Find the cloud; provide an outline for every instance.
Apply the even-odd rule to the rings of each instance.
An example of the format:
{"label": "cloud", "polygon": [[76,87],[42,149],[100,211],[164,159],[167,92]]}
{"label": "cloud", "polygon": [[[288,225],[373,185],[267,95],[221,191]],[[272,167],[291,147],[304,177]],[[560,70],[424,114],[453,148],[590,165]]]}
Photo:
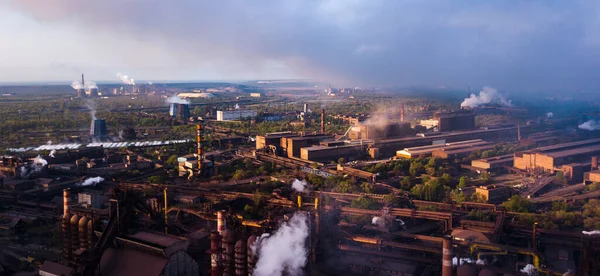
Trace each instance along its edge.
{"label": "cloud", "polygon": [[[342,85],[419,84],[439,84],[461,86],[490,84],[505,89],[511,87],[562,87],[600,85],[593,72],[600,68],[600,56],[595,45],[600,39],[594,27],[599,25],[600,4],[582,1],[520,1],[507,4],[494,1],[475,2],[464,0],[455,1],[333,0],[322,1],[310,0],[205,1],[181,0],[174,3],[156,0],[115,0],[93,1],[63,0],[3,0],[22,13],[46,24],[81,26],[81,32],[101,32],[117,34],[123,38],[161,47],[161,59],[170,58],[189,71],[211,68],[229,76],[266,76],[271,73],[284,71],[289,75],[328,80]],[[140,57],[136,60],[140,67],[159,56],[148,56],[147,61]],[[94,51],[102,51],[102,46],[94,45]]]}

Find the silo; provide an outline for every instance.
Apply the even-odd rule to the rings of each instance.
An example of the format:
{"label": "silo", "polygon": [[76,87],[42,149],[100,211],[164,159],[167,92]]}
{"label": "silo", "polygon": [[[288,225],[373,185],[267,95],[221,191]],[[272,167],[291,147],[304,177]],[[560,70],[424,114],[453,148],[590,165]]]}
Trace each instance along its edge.
{"label": "silo", "polygon": [[76,249],[80,248],[79,243],[78,226],[80,218],[77,214],[75,214],[71,217],[70,224],[71,246],[73,250],[78,250]]}
{"label": "silo", "polygon": [[79,243],[79,247],[85,250],[88,246],[88,233],[87,229],[88,223],[89,221],[87,217],[83,216],[82,216],[78,223]]}
{"label": "silo", "polygon": [[229,276],[234,275],[235,268],[234,261],[234,235],[233,231],[229,230],[225,230],[223,235],[222,244],[223,253],[222,254],[223,266],[223,270],[224,274]]}
{"label": "silo", "polygon": [[247,275],[247,254],[246,241],[242,240],[238,240],[236,244],[235,245],[235,275],[238,276],[243,276]]}
{"label": "silo", "polygon": [[257,236],[256,235],[252,235],[248,238],[247,243],[247,264],[248,276],[252,276],[253,274],[255,263],[256,265],[257,257],[255,253],[254,255],[253,248],[257,240]]}

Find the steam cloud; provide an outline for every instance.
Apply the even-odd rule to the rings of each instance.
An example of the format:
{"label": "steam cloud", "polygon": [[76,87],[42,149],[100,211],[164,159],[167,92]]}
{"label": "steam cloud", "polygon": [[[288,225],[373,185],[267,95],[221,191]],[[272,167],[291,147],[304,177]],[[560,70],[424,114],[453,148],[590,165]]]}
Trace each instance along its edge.
{"label": "steam cloud", "polygon": [[166,100],[167,103],[172,104],[170,103],[179,104],[189,104],[192,102],[188,101],[190,100],[184,99],[176,95],[169,97]]}
{"label": "steam cloud", "polygon": [[135,85],[135,80],[129,77],[128,76],[121,73],[117,73],[116,76],[119,80],[125,84],[131,85]]}
{"label": "steam cloud", "polygon": [[277,231],[271,235],[267,234],[263,234],[257,241],[256,246],[253,250],[255,254],[258,253],[258,260],[254,271],[254,275],[259,276],[284,275],[292,275],[290,276],[302,275],[302,270],[307,261],[307,255],[306,240],[309,234],[308,216],[303,213],[295,213],[289,221],[282,223]]}
{"label": "steam cloud", "polygon": [[546,118],[549,119],[553,117],[553,112],[550,112],[546,113]]}
{"label": "steam cloud", "polygon": [[72,82],[71,87],[76,90],[81,89],[89,90],[90,89],[97,89],[98,87],[96,83],[92,81],[85,81],[85,84],[83,84],[79,81],[76,80]]}
{"label": "steam cloud", "polygon": [[92,177],[87,179],[80,184],[80,186],[86,186],[95,185],[104,181],[104,178],[100,177]]}
{"label": "steam cloud", "polygon": [[508,106],[508,107],[512,106],[512,102],[506,99],[504,95],[500,94],[496,89],[489,87],[484,87],[479,93],[479,95],[472,94],[461,103],[461,107],[470,108],[475,108],[486,105],[493,104],[504,106]]}
{"label": "steam cloud", "polygon": [[300,192],[305,192],[308,187],[308,185],[306,181],[302,181],[297,179],[295,179],[292,184],[292,188],[297,191]]}
{"label": "steam cloud", "polygon": [[595,230],[591,231],[582,231],[582,234],[587,235],[600,235],[600,230]]}
{"label": "steam cloud", "polygon": [[240,107],[238,104],[235,104],[234,110],[235,108],[236,110],[241,108]]}
{"label": "steam cloud", "polygon": [[382,218],[377,216],[372,218],[372,225],[375,225],[381,227],[385,227],[385,220]]}
{"label": "steam cloud", "polygon": [[579,125],[578,128],[591,131],[600,129],[600,122],[595,120],[589,120]]}
{"label": "steam cloud", "polygon": [[524,268],[520,270],[520,272],[525,273],[530,276],[531,276],[536,274],[536,268],[531,264],[527,264]]}
{"label": "steam cloud", "polygon": [[49,154],[50,157],[55,158],[55,156],[56,150],[51,150]]}
{"label": "steam cloud", "polygon": [[34,158],[32,163],[30,164],[28,169],[24,166],[20,168],[20,174],[22,178],[26,178],[30,176],[38,173],[42,171],[43,168],[47,165],[48,165],[48,162],[39,155],[38,156]]}
{"label": "steam cloud", "polygon": [[90,115],[92,119],[92,120],[96,120],[96,107],[95,102],[94,102],[90,100],[86,100],[85,102],[85,106],[90,110]]}

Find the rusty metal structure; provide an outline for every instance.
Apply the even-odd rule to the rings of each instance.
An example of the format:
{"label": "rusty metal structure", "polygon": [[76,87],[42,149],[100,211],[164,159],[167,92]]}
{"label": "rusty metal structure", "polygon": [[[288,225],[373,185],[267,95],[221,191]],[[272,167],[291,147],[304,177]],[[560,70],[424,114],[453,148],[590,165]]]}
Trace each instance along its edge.
{"label": "rusty metal structure", "polygon": [[325,134],[325,109],[321,109],[321,111],[320,132],[321,134]]}

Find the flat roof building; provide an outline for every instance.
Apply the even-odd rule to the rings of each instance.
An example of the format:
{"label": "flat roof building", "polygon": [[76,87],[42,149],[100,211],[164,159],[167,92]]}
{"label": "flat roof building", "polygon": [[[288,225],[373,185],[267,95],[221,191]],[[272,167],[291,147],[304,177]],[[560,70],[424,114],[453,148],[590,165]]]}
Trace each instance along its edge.
{"label": "flat roof building", "polygon": [[240,120],[248,118],[252,118],[257,116],[257,112],[254,110],[231,110],[227,111],[217,111],[217,121],[223,121]]}
{"label": "flat roof building", "polygon": [[574,163],[587,162],[592,156],[596,156],[600,154],[600,138],[592,139],[536,148],[536,149],[514,153],[514,167],[526,171],[537,173],[554,173],[558,166]]}
{"label": "flat roof building", "polygon": [[488,171],[489,170],[493,170],[500,169],[506,166],[512,166],[514,161],[514,157],[511,153],[510,155],[505,155],[479,159],[471,161],[471,166],[479,169]]}

